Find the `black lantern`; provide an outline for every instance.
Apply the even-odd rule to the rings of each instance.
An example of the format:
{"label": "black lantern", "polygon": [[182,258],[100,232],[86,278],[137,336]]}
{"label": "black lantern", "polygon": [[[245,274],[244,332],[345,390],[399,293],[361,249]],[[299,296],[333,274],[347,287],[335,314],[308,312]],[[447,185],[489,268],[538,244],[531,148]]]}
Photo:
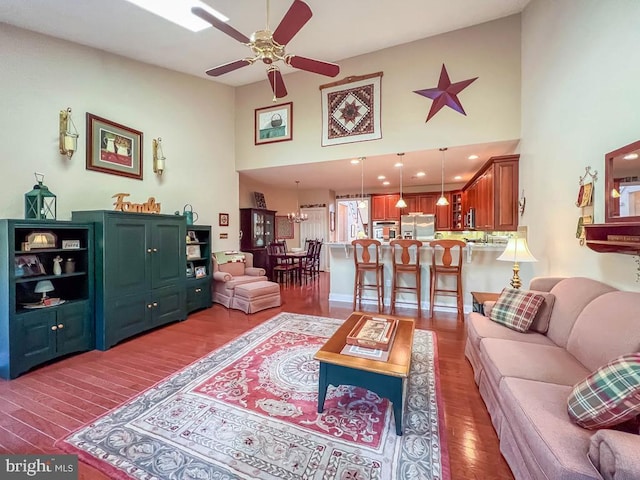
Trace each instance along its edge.
{"label": "black lantern", "polygon": [[33,188],[33,190],[25,194],[25,219],[46,219],[55,220],[57,212],[56,199],[56,195],[51,192],[46,185],[43,184],[44,175],[36,172],[35,176],[37,183]]}

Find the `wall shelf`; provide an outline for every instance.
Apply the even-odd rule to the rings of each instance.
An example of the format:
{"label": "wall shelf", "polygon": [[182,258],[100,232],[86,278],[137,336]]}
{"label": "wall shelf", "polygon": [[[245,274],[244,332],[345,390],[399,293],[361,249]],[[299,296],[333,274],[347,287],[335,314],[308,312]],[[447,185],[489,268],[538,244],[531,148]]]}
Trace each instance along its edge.
{"label": "wall shelf", "polygon": [[634,222],[632,223],[614,223],[594,224],[584,225],[586,233],[586,243],[588,247],[597,252],[602,253],[618,253],[634,255],[640,255],[640,222]]}

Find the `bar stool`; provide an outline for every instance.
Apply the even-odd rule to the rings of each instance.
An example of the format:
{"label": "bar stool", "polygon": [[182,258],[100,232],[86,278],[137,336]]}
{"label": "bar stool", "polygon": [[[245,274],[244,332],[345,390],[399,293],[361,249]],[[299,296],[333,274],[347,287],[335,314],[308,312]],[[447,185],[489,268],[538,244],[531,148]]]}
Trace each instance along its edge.
{"label": "bar stool", "polygon": [[[415,293],[417,297],[418,317],[421,317],[421,277],[420,254],[419,248],[424,244],[421,241],[409,239],[399,239],[390,241],[392,257],[393,273],[391,295],[391,314],[395,314],[395,306],[397,294],[402,292]],[[399,280],[401,275],[413,275],[415,278],[415,287],[399,285]]]}
{"label": "bar stool", "polygon": [[[362,303],[362,297],[364,290],[372,290],[376,292],[378,307],[378,312],[382,314],[384,307],[384,295],[383,266],[380,260],[381,254],[381,242],[374,239],[358,239],[351,242],[354,249],[354,253],[355,273],[353,309],[356,310],[356,300],[358,300],[360,310]],[[366,274],[371,273],[375,274],[375,283],[367,283]]]}
{"label": "bar stool", "polygon": [[[457,301],[457,306],[458,318],[461,319],[463,315],[462,271],[463,253],[462,249],[466,246],[466,242],[459,240],[436,240],[429,243],[432,249],[432,263],[430,267],[430,307],[431,311],[430,318],[433,318],[435,302],[434,301],[436,295],[455,296]],[[456,289],[438,288],[438,279],[440,275],[447,276],[455,276],[456,284]],[[438,246],[443,249],[440,256]],[[441,256],[440,264],[436,259]]]}

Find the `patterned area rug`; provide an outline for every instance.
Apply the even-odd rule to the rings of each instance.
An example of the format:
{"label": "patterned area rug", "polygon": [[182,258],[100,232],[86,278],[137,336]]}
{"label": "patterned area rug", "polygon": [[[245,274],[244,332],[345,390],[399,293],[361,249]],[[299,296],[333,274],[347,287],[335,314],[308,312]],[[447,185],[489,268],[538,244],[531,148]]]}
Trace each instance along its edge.
{"label": "patterned area rug", "polygon": [[298,314],[282,313],[180,371],[59,442],[58,446],[116,479],[218,480],[243,479],[385,480],[394,479],[449,479],[448,457],[443,435],[444,427],[439,400],[435,333],[416,329],[405,411],[404,436],[396,436],[391,404],[368,390],[347,386],[329,387],[323,414],[317,414],[318,364],[312,356],[344,321]]}

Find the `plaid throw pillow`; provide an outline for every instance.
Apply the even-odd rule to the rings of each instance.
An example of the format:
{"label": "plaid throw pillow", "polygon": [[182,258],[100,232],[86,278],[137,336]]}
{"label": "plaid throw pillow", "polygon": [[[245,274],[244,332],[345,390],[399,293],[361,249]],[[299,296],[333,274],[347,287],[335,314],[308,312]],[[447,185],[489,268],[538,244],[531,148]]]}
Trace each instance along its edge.
{"label": "plaid throw pillow", "polygon": [[640,353],[634,353],[620,356],[591,374],[587,378],[575,385],[568,399],[568,414],[572,421],[587,429],[605,428],[617,425],[631,419],[640,413]]}
{"label": "plaid throw pillow", "polygon": [[517,289],[505,288],[496,302],[490,314],[490,319],[507,327],[520,332],[526,332],[532,324],[538,310],[544,301],[544,296],[539,294],[527,291],[521,291]]}

